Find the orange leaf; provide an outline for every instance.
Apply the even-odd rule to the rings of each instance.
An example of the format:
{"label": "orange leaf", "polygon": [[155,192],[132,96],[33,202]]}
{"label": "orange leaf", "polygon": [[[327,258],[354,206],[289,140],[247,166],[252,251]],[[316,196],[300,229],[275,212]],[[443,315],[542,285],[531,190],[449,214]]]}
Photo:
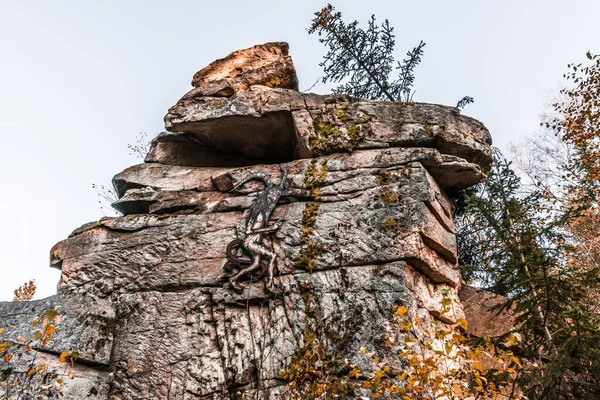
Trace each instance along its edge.
{"label": "orange leaf", "polygon": [[50,325],[47,325],[45,329],[45,334],[49,336],[53,334],[55,331],[56,330],[54,326]]}
{"label": "orange leaf", "polygon": [[473,367],[480,372],[484,372],[485,370],[483,366],[479,361],[475,361],[474,363],[473,361]]}
{"label": "orange leaf", "polygon": [[397,310],[396,311],[397,316],[400,317],[405,316],[408,312],[408,308],[404,306],[399,306]]}

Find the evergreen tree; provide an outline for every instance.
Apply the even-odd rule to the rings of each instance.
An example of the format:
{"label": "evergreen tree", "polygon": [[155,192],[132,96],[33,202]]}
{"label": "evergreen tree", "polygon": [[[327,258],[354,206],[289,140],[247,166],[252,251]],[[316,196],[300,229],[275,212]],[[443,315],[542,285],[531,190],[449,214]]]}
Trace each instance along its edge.
{"label": "evergreen tree", "polygon": [[[396,101],[410,101],[412,96],[412,88],[414,81],[414,70],[421,60],[425,43],[421,41],[415,48],[407,53],[407,58],[400,62],[396,62],[393,55],[395,44],[394,28],[390,26],[389,21],[385,20],[383,24],[378,25],[374,15],[369,20],[367,30],[360,29],[357,21],[349,23],[344,23],[341,13],[336,11],[333,5],[329,4],[324,8],[317,12],[308,31],[319,36],[319,41],[328,47],[328,52],[320,64],[324,69],[323,83],[332,82],[336,83],[348,81],[338,87],[333,91],[361,98]],[[398,76],[394,79],[391,74],[394,70],[398,71]]]}
{"label": "evergreen tree", "polygon": [[460,267],[466,280],[509,299],[508,305],[518,313],[518,324],[524,333],[526,356],[536,361],[537,368],[530,368],[522,379],[531,399],[565,399],[569,398],[596,399],[600,394],[600,317],[589,308],[588,295],[598,289],[597,272],[569,258],[572,245],[562,217],[548,213],[544,196],[538,191],[525,191],[509,162],[495,149],[493,167],[487,179],[474,189],[459,196],[456,202]]}

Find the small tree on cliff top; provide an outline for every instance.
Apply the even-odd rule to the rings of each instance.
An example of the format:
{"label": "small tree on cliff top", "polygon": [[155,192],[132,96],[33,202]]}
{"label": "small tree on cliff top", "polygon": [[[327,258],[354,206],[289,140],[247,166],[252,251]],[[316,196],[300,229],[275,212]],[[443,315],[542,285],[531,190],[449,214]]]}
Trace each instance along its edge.
{"label": "small tree on cliff top", "polygon": [[[414,81],[414,70],[421,60],[425,43],[421,41],[414,49],[407,53],[408,58],[396,64],[393,54],[395,43],[394,29],[387,20],[378,26],[374,14],[369,20],[367,30],[360,29],[357,21],[349,23],[343,22],[341,13],[336,11],[333,5],[329,4],[316,14],[309,29],[310,34],[316,33],[319,37],[319,41],[328,47],[328,52],[320,64],[324,69],[323,83],[348,81],[335,89],[336,93],[348,94],[356,97],[380,100],[401,101],[409,101],[412,96],[412,88]],[[394,79],[391,75],[394,70],[399,71],[398,76]]]}
{"label": "small tree on cliff top", "polygon": [[[402,62],[396,61],[393,55],[395,44],[394,30],[387,19],[379,26],[374,15],[369,19],[366,31],[359,27],[358,20],[347,24],[342,18],[342,14],[329,4],[316,13],[308,32],[319,36],[319,41],[327,47],[328,51],[320,65],[324,70],[325,75],[321,82],[344,83],[334,89],[334,92],[367,99],[411,102],[414,94],[412,89],[415,79],[414,70],[421,61],[425,44],[423,41],[407,53]],[[460,109],[475,101],[471,96],[464,96],[455,106]],[[393,71],[397,71],[397,77],[392,76]]]}

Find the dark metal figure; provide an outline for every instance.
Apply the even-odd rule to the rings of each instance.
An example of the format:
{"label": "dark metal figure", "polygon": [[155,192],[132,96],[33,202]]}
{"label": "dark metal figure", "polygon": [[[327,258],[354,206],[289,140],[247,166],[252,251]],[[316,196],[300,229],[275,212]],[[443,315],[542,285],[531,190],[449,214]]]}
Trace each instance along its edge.
{"label": "dark metal figure", "polygon": [[254,173],[244,179],[234,186],[230,191],[234,191],[248,182],[252,180],[259,180],[263,182],[265,186],[264,190],[260,191],[252,202],[249,208],[245,219],[243,237],[238,239],[237,244],[242,240],[241,246],[249,253],[252,260],[249,266],[241,268],[238,272],[231,276],[229,280],[234,289],[238,290],[241,289],[237,282],[240,277],[253,271],[261,267],[261,257],[269,257],[269,262],[267,270],[267,281],[266,286],[267,290],[273,290],[273,279],[276,260],[276,253],[272,250],[265,246],[263,242],[265,235],[276,231],[282,225],[282,221],[277,221],[272,226],[268,226],[269,219],[281,196],[288,194],[287,175],[287,171],[284,170],[279,185],[272,184],[270,177],[263,173]]}

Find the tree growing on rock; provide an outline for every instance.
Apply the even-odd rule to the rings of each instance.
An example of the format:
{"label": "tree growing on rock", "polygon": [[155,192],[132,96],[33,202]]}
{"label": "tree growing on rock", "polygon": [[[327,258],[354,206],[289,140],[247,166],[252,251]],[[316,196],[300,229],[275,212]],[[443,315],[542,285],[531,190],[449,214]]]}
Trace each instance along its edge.
{"label": "tree growing on rock", "polygon": [[[319,36],[319,41],[327,47],[328,51],[320,65],[324,71],[322,82],[342,83],[332,91],[366,99],[411,102],[414,94],[413,88],[415,77],[414,71],[420,63],[426,43],[422,41],[406,54],[406,58],[398,62],[393,55],[395,47],[395,38],[394,29],[386,18],[382,24],[378,24],[374,14],[369,18],[366,31],[360,27],[358,21],[347,23],[343,20],[342,14],[329,4],[316,13],[308,32]],[[473,96],[465,96],[455,105],[459,110],[474,102]]]}
{"label": "tree growing on rock", "polygon": [[[390,26],[389,21],[385,20],[382,24],[378,25],[374,15],[370,18],[366,31],[359,27],[357,21],[345,23],[340,12],[336,11],[333,5],[329,4],[324,8],[316,13],[308,32],[319,36],[319,41],[328,47],[328,52],[320,64],[324,70],[323,83],[331,82],[338,83],[348,81],[333,90],[337,93],[342,93],[361,98],[396,101],[410,101],[413,95],[412,88],[415,79],[414,70],[421,61],[425,44],[422,40],[416,47],[407,53],[407,58],[400,62],[396,62],[393,55],[395,44],[394,28]],[[392,77],[392,71],[398,71],[398,77]]]}

